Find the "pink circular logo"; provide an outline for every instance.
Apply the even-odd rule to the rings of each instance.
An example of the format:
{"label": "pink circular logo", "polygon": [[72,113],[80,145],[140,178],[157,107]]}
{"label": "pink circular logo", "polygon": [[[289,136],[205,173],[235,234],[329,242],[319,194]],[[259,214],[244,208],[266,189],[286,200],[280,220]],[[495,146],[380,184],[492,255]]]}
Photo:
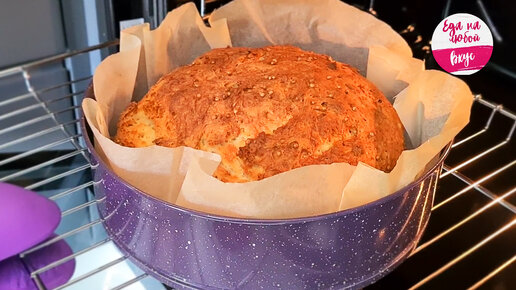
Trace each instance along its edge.
{"label": "pink circular logo", "polygon": [[469,75],[478,71],[486,65],[491,56],[493,48],[493,40],[491,32],[487,25],[480,19],[474,15],[463,13],[451,15],[441,21],[434,31],[431,44],[433,55],[438,64],[446,71],[455,75]]}

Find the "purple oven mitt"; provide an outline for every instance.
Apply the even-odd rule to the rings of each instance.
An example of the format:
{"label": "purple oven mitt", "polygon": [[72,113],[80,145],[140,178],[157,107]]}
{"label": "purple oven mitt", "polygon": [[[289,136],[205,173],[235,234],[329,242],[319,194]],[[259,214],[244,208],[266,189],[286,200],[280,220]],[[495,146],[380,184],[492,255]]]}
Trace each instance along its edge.
{"label": "purple oven mitt", "polygon": [[12,185],[0,182],[0,261],[24,251],[46,239],[52,234],[57,227],[61,218],[61,214],[57,205],[50,200],[31,191]]}
{"label": "purple oven mitt", "polygon": [[[4,289],[37,290],[38,288],[35,283],[31,278],[30,273],[72,254],[72,250],[63,239],[48,246],[38,250],[25,256],[23,260],[16,255],[0,262],[0,289]],[[72,259],[39,274],[41,280],[47,289],[53,289],[67,282],[73,274],[75,269],[75,260]]]}

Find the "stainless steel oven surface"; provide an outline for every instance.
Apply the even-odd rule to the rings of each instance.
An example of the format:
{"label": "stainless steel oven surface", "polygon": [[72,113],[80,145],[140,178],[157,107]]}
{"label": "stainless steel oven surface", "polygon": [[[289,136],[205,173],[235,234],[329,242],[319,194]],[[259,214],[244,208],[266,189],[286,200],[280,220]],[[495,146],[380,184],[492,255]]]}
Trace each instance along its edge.
{"label": "stainless steel oven surface", "polygon": [[[94,196],[90,162],[80,125],[80,104],[86,89],[91,82],[95,68],[101,60],[118,49],[119,28],[130,23],[145,21],[156,27],[168,11],[186,2],[158,0],[126,1],[117,0],[73,1],[45,0],[34,2],[26,0],[1,4],[0,12],[0,181],[17,185],[33,191],[56,202],[61,212],[61,220],[55,236],[17,255],[22,262],[33,253],[44,250],[64,239],[73,253],[36,268],[27,268],[30,284],[27,289],[48,289],[52,287],[42,277],[68,261],[75,260],[75,269],[70,279],[58,285],[56,289],[169,289],[132,263],[115,245],[104,229],[97,208],[100,201]],[[416,57],[425,59],[427,67],[439,69],[432,57],[429,44],[433,29],[445,16],[460,12],[474,13],[488,23],[494,36],[494,51],[490,63],[477,74],[462,77],[476,94],[470,123],[456,138],[440,175],[430,220],[422,239],[406,261],[385,277],[366,288],[373,289],[512,289],[516,287],[516,136],[516,99],[514,95],[516,80],[516,60],[511,54],[516,45],[513,16],[516,12],[514,5],[500,1],[476,1],[466,4],[453,0],[433,1],[368,1],[352,0],[347,2],[374,15],[389,24],[409,42]],[[196,1],[200,14],[205,16],[227,1]]]}

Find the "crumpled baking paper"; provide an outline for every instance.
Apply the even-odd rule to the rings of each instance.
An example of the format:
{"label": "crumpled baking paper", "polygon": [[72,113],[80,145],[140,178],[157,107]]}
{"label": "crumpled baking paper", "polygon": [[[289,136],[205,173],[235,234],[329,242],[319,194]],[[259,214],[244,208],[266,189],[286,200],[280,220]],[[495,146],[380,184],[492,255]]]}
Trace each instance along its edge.
{"label": "crumpled baking paper", "polygon": [[[96,70],[93,81],[96,100],[86,98],[83,102],[84,113],[95,137],[95,149],[115,173],[132,185],[149,194],[172,204],[212,214],[235,217],[270,219],[304,217],[334,212],[366,204],[392,193],[411,183],[468,122],[473,98],[468,86],[457,78],[439,71],[425,70],[423,62],[412,57],[411,49],[401,37],[386,24],[369,14],[336,0],[315,1],[297,0],[236,0],[211,13],[209,27],[205,25],[193,4],[186,4],[170,12],[159,27],[151,32],[147,23],[121,32],[120,52],[106,58]],[[211,176],[220,162],[220,155],[185,147],[171,148],[156,146],[141,148],[129,148],[118,145],[109,138],[116,134],[116,125],[120,115],[132,100],[137,102],[161,76],[180,66],[189,64],[197,57],[213,48],[232,46],[260,47],[273,44],[292,44],[304,49],[329,55],[339,61],[353,65],[380,89],[393,104],[406,129],[406,147],[393,170],[388,174],[360,162],[357,166],[341,163],[302,167],[258,181],[243,183],[224,183]]]}

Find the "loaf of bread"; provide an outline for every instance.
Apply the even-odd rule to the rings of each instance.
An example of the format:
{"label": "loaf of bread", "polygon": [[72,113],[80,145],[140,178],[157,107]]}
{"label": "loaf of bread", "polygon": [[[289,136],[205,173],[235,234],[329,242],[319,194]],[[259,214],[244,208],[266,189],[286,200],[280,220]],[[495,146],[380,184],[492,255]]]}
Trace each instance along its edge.
{"label": "loaf of bread", "polygon": [[393,107],[381,92],[351,66],[335,61],[331,57],[302,50],[293,46],[270,46],[262,48],[246,48],[240,47],[215,49],[197,58],[192,64],[178,68],[161,78],[138,103],[131,103],[120,117],[115,141],[123,146],[136,147],[150,146],[154,144],[169,147],[186,146],[219,154],[223,160],[213,175],[223,182],[244,182],[258,180],[302,166],[343,162],[355,165],[360,161],[388,173],[394,166],[404,147],[402,124]]}

